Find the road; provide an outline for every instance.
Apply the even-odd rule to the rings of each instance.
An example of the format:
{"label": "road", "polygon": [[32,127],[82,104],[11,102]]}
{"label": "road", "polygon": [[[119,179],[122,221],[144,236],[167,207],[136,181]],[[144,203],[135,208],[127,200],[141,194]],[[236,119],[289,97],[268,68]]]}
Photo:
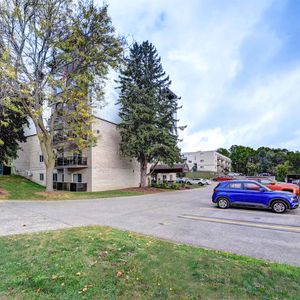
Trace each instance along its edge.
{"label": "road", "polygon": [[92,200],[56,201],[0,201],[0,236],[16,234],[91,225],[106,225],[178,242],[191,244],[207,248],[228,251],[234,253],[300,266],[300,209],[289,211],[285,214],[278,215],[266,210],[232,208],[225,210],[217,209],[211,200],[212,186],[187,191],[171,192],[131,197]]}

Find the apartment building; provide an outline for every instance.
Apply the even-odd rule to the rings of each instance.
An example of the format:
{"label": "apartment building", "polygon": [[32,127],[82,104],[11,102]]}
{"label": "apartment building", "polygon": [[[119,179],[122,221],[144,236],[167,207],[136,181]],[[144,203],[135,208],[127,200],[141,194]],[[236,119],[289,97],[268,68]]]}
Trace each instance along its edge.
{"label": "apartment building", "polygon": [[231,169],[231,159],[221,154],[216,151],[197,151],[195,152],[187,152],[183,153],[183,156],[190,170],[194,171],[198,171],[211,172],[218,174],[223,174],[229,172]]}
{"label": "apartment building", "polygon": [[[77,191],[99,191],[132,187],[137,187],[140,181],[139,164],[136,160],[121,156],[119,147],[120,141],[120,135],[117,128],[117,124],[97,117],[95,117],[93,122],[92,129],[98,140],[97,145],[83,151],[79,154],[68,153],[64,153],[63,156],[57,158],[53,176],[54,182],[54,188],[58,190]],[[33,134],[28,137],[26,142],[21,144],[21,148],[18,153],[18,157],[14,162],[13,172],[45,186],[46,178],[46,171],[43,158],[37,135]]]}

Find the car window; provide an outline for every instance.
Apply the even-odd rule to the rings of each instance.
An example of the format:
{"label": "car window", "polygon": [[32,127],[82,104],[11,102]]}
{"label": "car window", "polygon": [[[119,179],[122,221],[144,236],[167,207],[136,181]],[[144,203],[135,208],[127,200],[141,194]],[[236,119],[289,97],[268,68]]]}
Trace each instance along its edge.
{"label": "car window", "polygon": [[242,184],[240,183],[229,183],[227,186],[228,189],[242,189]]}
{"label": "car window", "polygon": [[258,190],[262,187],[261,186],[255,183],[248,182],[250,183],[244,183],[244,189],[249,190]]}
{"label": "car window", "polygon": [[267,179],[261,179],[260,182],[265,185],[273,184],[272,183],[272,181]]}

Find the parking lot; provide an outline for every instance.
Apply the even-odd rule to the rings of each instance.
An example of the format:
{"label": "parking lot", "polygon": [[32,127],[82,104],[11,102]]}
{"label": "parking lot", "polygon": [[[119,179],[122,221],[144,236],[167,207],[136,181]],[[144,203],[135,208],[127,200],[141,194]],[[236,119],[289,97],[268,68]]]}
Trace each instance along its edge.
{"label": "parking lot", "polygon": [[187,243],[212,249],[222,250],[278,262],[283,262],[300,266],[300,209],[289,211],[282,215],[275,214],[267,210],[263,210],[239,208],[232,208],[225,210],[218,209],[211,201],[212,185],[193,190],[155,194],[140,196],[109,199],[93,200],[58,201],[0,201],[0,235],[5,235],[90,225],[105,225],[154,236],[182,243]]}

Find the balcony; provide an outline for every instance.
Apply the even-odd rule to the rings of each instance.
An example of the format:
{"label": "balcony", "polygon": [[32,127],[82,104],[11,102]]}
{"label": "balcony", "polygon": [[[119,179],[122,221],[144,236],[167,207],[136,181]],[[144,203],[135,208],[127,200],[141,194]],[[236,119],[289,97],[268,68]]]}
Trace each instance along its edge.
{"label": "balcony", "polygon": [[75,156],[71,156],[69,157],[65,157],[57,158],[56,160],[55,167],[58,168],[86,168],[87,166],[87,157]]}
{"label": "balcony", "polygon": [[87,183],[83,183],[65,182],[53,182],[53,187],[55,190],[62,191],[79,192],[86,192],[87,190]]}

